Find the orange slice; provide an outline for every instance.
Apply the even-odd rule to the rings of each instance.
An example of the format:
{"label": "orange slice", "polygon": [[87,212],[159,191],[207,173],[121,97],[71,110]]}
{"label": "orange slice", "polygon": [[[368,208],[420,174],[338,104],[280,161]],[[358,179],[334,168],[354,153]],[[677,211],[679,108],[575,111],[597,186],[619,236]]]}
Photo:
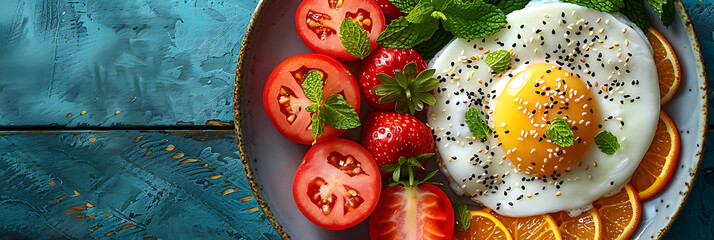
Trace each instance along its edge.
{"label": "orange slice", "polygon": [[603,226],[603,239],[610,239],[614,240],[629,239],[636,229],[641,217],[641,207],[639,198],[637,192],[632,186],[631,184],[628,184],[618,193],[612,196],[600,199],[593,203],[601,218]]}
{"label": "orange slice", "polygon": [[484,211],[474,211],[470,211],[472,217],[470,228],[463,232],[455,232],[453,240],[512,240],[512,238],[504,224],[489,213]]}
{"label": "orange slice", "polygon": [[678,162],[680,150],[680,137],[677,129],[671,118],[663,111],[661,111],[654,138],[648,150],[644,156],[638,167],[633,174],[631,182],[634,187],[639,193],[639,199],[644,200],[649,198],[660,192],[668,183],[675,171]]}
{"label": "orange slice", "polygon": [[518,218],[514,217],[503,216],[489,209],[484,209],[483,211],[490,213],[497,219],[501,221],[506,227],[514,240],[561,240],[561,234],[553,218],[548,214],[544,214],[535,216]]}
{"label": "orange slice", "polygon": [[592,209],[575,217],[570,217],[567,212],[563,211],[551,214],[556,223],[559,227],[563,240],[597,240],[602,239],[602,222],[597,210]]}
{"label": "orange slice", "polygon": [[681,80],[681,69],[676,55],[673,49],[666,39],[654,28],[650,27],[646,35],[654,51],[654,59],[658,74],[660,89],[661,106],[670,101],[679,87]]}

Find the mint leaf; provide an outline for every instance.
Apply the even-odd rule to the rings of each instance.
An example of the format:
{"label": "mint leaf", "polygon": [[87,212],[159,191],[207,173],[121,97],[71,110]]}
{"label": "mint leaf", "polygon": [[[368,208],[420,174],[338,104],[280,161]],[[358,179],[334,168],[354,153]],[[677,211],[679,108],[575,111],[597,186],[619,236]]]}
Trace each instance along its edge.
{"label": "mint leaf", "polygon": [[320,113],[319,112],[315,112],[311,117],[312,126],[313,140],[312,144],[315,144],[318,137],[322,136],[324,134],[324,130],[325,122]]}
{"label": "mint leaf", "polygon": [[650,21],[649,16],[645,7],[643,1],[625,1],[625,7],[619,11],[624,14],[627,18],[638,26],[642,30],[646,33],[650,25]]}
{"label": "mint leaf", "polygon": [[607,131],[601,131],[595,138],[595,142],[599,149],[604,153],[608,155],[613,155],[620,147],[617,137],[612,134],[611,132]]}
{"label": "mint leaf", "polygon": [[406,17],[405,16],[406,20],[412,23],[420,23],[428,20],[430,20],[426,18],[433,18],[431,15],[435,10],[433,5],[432,5],[431,1],[426,0],[421,2],[412,9]]}
{"label": "mint leaf", "polygon": [[401,17],[394,20],[388,25],[386,27],[384,32],[380,33],[377,42],[384,47],[389,48],[411,48],[420,43],[430,38],[437,29],[439,25],[439,21],[433,18],[425,18],[423,22],[417,23],[410,23],[405,17]]}
{"label": "mint leaf", "polygon": [[614,12],[618,11],[625,6],[624,3],[625,0],[563,0],[566,2],[575,4],[595,9],[604,12]]}
{"label": "mint leaf", "polygon": [[493,72],[499,73],[504,71],[508,69],[511,63],[511,56],[509,51],[505,50],[498,50],[491,52],[486,56],[485,61],[488,66],[493,70]]}
{"label": "mint leaf", "polygon": [[670,25],[674,18],[674,4],[673,0],[648,0],[649,4],[658,15],[662,21],[664,25]]}
{"label": "mint leaf", "polygon": [[464,2],[457,0],[445,7],[443,11],[447,18],[442,21],[444,28],[459,38],[471,39],[482,38],[489,36],[499,31],[507,23],[506,18],[502,11],[495,6],[490,4],[483,3],[479,1],[469,2]]}
{"label": "mint leaf", "polygon": [[360,126],[360,122],[359,117],[354,108],[350,104],[346,102],[343,96],[339,94],[333,94],[326,99],[323,106],[320,111],[320,117],[324,119],[327,124],[335,128],[340,129],[349,129],[354,128]]}
{"label": "mint leaf", "polygon": [[499,8],[504,14],[508,14],[516,10],[519,10],[524,8],[530,1],[531,0],[486,0],[483,2],[490,4],[491,4]]}
{"label": "mint leaf", "polygon": [[485,120],[483,118],[479,110],[473,108],[469,108],[465,113],[465,120],[471,132],[474,136],[479,138],[484,139],[492,134],[492,131]]}
{"label": "mint leaf", "polygon": [[406,13],[408,13],[421,1],[417,0],[391,0],[389,1],[403,12]]}
{"label": "mint leaf", "polygon": [[311,104],[307,107],[304,109],[308,112],[315,112],[319,111],[319,107],[320,107],[318,103],[313,103]]}
{"label": "mint leaf", "polygon": [[471,214],[469,210],[468,209],[467,205],[464,204],[459,202],[454,202],[453,206],[456,223],[457,228],[456,229],[461,232],[468,230],[470,226],[471,222]]}
{"label": "mint leaf", "polygon": [[555,117],[546,128],[546,135],[551,141],[554,144],[561,147],[568,147],[573,145],[574,139],[574,135],[570,126],[565,119],[559,117]]}
{"label": "mint leaf", "polygon": [[323,93],[323,88],[322,73],[316,70],[311,70],[305,74],[304,80],[301,86],[306,97],[312,101],[318,103],[322,102],[324,98]]}
{"label": "mint leaf", "polygon": [[454,38],[454,35],[444,29],[441,25],[437,30],[432,36],[432,37],[425,41],[413,47],[425,60],[433,58],[440,50]]}
{"label": "mint leaf", "polygon": [[356,58],[363,59],[368,56],[371,51],[371,47],[370,40],[368,33],[363,29],[361,25],[353,20],[348,18],[344,18],[341,24],[339,31],[339,37],[342,44],[345,48],[349,54]]}

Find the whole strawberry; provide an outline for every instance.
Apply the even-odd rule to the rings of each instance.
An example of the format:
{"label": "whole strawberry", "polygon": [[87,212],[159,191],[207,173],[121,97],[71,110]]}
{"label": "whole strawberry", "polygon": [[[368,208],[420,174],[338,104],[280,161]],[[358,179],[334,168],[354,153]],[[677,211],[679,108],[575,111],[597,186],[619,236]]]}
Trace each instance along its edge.
{"label": "whole strawberry", "polygon": [[386,18],[392,20],[398,18],[402,16],[406,16],[407,14],[400,11],[400,9],[398,8],[388,0],[376,0],[375,2],[378,4],[383,13]]}
{"label": "whole strawberry", "polygon": [[372,155],[381,169],[384,165],[396,162],[401,157],[413,157],[422,154],[434,152],[434,138],[429,128],[421,121],[415,117],[407,113],[401,113],[381,111],[372,111],[365,118],[363,124],[364,128],[363,130],[361,143]]}
{"label": "whole strawberry", "polygon": [[365,98],[370,105],[377,109],[390,110],[394,110],[398,112],[409,112],[413,114],[423,109],[424,103],[429,104],[434,104],[435,100],[431,93],[438,83],[437,79],[433,77],[435,71],[432,69],[426,69],[427,65],[420,55],[413,49],[394,49],[380,48],[375,51],[364,60],[361,66],[359,80],[360,88]]}

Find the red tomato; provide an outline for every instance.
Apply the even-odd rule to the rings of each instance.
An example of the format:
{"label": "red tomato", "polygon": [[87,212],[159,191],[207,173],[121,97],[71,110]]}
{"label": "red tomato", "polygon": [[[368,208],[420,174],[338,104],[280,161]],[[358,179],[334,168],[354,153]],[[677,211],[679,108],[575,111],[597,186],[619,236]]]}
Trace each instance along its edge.
{"label": "red tomato", "polygon": [[386,188],[383,191],[377,207],[371,216],[369,226],[370,240],[451,240],[454,229],[454,214],[450,200],[442,190],[436,186],[431,184],[422,184],[417,187],[404,187],[400,185]]}
{"label": "red tomato", "polygon": [[[357,113],[360,109],[360,97],[359,88],[354,76],[345,65],[333,58],[320,54],[303,54],[289,58],[278,65],[271,74],[264,89],[263,98],[263,103],[270,120],[280,133],[287,138],[298,143],[310,145],[313,141],[313,136],[311,128],[311,113],[304,110],[313,102],[306,98],[300,84],[304,81],[303,76],[311,70],[317,70],[323,73],[324,79],[323,91],[325,99],[333,94],[341,94],[349,104],[353,106]],[[338,130],[326,124],[322,137],[318,137],[318,141],[339,136],[347,130]]]}
{"label": "red tomato", "polygon": [[363,221],[374,209],[378,201],[381,189],[381,180],[379,170],[374,160],[369,153],[357,143],[344,139],[331,139],[333,140],[318,143],[309,149],[298,169],[293,180],[293,196],[298,208],[307,219],[318,226],[332,230],[337,230],[349,228]]}
{"label": "red tomato", "polygon": [[376,40],[378,36],[385,28],[385,21],[384,16],[379,7],[373,0],[303,0],[298,9],[295,17],[297,30],[303,41],[313,52],[326,54],[343,61],[352,61],[357,59],[349,54],[343,46],[339,37],[339,29],[343,19],[347,18],[357,20],[360,24],[368,33],[370,40],[372,49],[377,47]]}

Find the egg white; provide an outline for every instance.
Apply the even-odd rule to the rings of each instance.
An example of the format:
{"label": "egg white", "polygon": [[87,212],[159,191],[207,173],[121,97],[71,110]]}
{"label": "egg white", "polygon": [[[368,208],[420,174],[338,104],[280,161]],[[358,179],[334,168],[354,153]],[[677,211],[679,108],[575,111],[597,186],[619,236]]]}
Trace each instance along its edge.
{"label": "egg white", "polygon": [[[441,81],[435,94],[438,103],[428,108],[428,122],[434,132],[441,171],[450,179],[452,189],[458,194],[466,195],[501,214],[518,217],[575,209],[587,209],[593,201],[619,190],[626,184],[650,145],[655,131],[660,107],[657,74],[650,45],[640,32],[613,15],[571,4],[543,2],[509,14],[507,27],[487,38],[475,40],[456,39],[447,45],[429,64],[436,72]],[[608,89],[609,94],[601,92],[600,87],[591,87],[601,118],[602,130],[610,131],[619,138],[620,148],[614,155],[606,155],[593,144],[577,166],[557,178],[537,179],[516,170],[508,159],[504,160],[505,151],[497,146],[498,141],[493,135],[484,141],[474,140],[463,118],[469,104],[468,91],[484,97],[484,106],[495,109],[497,96],[511,77],[529,65],[549,62],[556,65],[569,55],[574,59],[570,68],[564,63],[563,68],[579,76],[585,82],[614,85],[614,81],[625,84]],[[510,48],[515,55],[511,69],[494,77],[483,59],[485,52]],[[492,181],[491,190],[476,181]],[[471,159],[475,153],[481,161],[480,165]],[[593,47],[585,47],[598,37]],[[488,121],[493,130],[492,115]],[[569,46],[566,38],[574,42]],[[582,52],[577,54],[576,47]]]}

